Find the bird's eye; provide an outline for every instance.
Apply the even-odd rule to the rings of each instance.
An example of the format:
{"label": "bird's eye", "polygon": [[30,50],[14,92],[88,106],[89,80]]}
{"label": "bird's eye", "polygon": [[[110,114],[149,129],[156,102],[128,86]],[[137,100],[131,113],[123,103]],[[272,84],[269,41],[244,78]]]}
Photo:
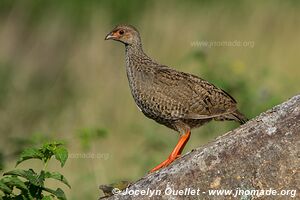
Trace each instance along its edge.
{"label": "bird's eye", "polygon": [[125,34],[124,33],[124,30],[120,30],[119,33],[121,35]]}

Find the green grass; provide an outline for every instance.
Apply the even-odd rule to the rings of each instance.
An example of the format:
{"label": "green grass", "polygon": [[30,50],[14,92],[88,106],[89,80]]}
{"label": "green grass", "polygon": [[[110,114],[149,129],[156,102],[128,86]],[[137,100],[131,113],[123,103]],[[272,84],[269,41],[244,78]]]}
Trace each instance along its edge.
{"label": "green grass", "polygon": [[[251,118],[298,93],[299,89],[300,60],[298,55],[300,42],[299,5],[296,1],[231,1],[224,3],[217,1],[165,1],[79,1],[11,1],[5,0],[0,2],[0,129],[1,137],[0,146],[5,169],[11,167],[14,155],[26,146],[52,139],[63,140],[67,143],[70,155],[78,153],[94,153],[99,158],[70,158],[63,171],[72,186],[72,190],[66,194],[71,199],[96,198],[99,194],[98,185],[123,180],[135,180],[142,176],[150,169],[167,157],[178,139],[176,133],[144,117],[135,106],[129,90],[124,67],[124,48],[121,44],[104,41],[104,37],[116,24],[123,23],[133,24],[139,28],[143,39],[145,52],[161,63],[171,66],[179,70],[196,74],[208,80],[232,94],[239,103],[240,110]],[[204,144],[238,125],[233,122],[213,122],[193,131],[191,139],[186,148],[185,152]],[[235,41],[254,41],[254,47],[216,47],[208,48],[191,46],[192,41]],[[108,155],[106,160],[100,155]]]}

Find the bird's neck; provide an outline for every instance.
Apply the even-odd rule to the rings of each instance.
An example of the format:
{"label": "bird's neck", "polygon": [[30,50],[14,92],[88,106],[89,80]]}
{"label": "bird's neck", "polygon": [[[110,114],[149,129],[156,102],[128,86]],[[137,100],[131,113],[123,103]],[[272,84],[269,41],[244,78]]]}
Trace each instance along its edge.
{"label": "bird's neck", "polygon": [[132,58],[133,57],[141,57],[145,56],[145,54],[142,48],[142,45],[141,44],[138,44],[134,45],[125,45],[125,49],[126,57]]}
{"label": "bird's neck", "polygon": [[132,71],[138,68],[142,67],[142,65],[146,59],[150,59],[144,52],[142,48],[142,45],[127,45],[126,44],[125,49],[126,67],[128,71],[130,67]]}
{"label": "bird's neck", "polygon": [[144,53],[141,45],[137,46],[134,46],[126,45],[125,49],[126,69],[128,79],[130,87],[132,91],[136,89],[136,87],[142,79],[143,73],[148,70],[150,70],[148,68],[155,65],[150,57],[149,57]]}

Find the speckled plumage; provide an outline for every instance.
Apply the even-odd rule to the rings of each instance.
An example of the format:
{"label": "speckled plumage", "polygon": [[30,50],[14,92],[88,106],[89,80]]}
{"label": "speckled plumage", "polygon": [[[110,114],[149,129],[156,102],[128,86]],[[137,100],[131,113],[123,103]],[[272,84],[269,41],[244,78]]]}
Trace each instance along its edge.
{"label": "speckled plumage", "polygon": [[140,36],[136,28],[126,25],[119,25],[109,34],[119,34],[119,30],[124,30],[123,36],[118,38],[112,38],[125,44],[126,71],[132,95],[138,107],[147,117],[152,119],[157,122],[181,133],[193,128],[198,127],[211,120],[234,120],[243,123],[247,120],[237,109],[236,102],[229,94],[210,83],[194,75],[177,71],[167,66],[159,64],[146,55],[143,51]]}
{"label": "speckled plumage", "polygon": [[229,94],[210,83],[194,75],[177,71],[167,66],[159,64],[146,55],[143,50],[140,35],[135,27],[128,25],[118,25],[106,36],[105,40],[112,39],[121,42],[125,44],[126,71],[132,95],[138,108],[143,112],[145,116],[154,120],[159,123],[179,132],[180,136],[179,141],[167,159],[151,170],[153,172],[167,166],[179,157],[190,137],[191,129],[202,125],[212,120],[234,120],[243,123],[247,120],[237,109],[236,102]]}

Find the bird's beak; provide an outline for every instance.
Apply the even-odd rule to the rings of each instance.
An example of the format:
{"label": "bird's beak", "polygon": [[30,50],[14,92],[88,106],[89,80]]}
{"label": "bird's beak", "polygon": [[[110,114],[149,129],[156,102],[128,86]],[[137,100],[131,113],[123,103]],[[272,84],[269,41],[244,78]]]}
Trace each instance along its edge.
{"label": "bird's beak", "polygon": [[115,36],[114,32],[110,32],[110,33],[106,35],[105,40],[115,39],[116,38],[116,34]]}

